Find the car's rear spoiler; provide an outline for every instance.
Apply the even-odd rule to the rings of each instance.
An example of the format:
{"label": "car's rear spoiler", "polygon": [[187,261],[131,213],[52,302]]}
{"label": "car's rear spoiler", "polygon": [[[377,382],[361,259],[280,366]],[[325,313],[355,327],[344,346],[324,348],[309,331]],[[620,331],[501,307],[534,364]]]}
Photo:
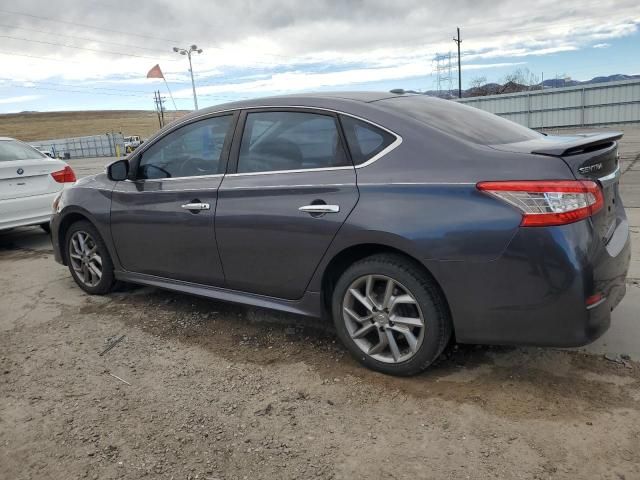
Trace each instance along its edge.
{"label": "car's rear spoiler", "polygon": [[606,133],[580,134],[572,135],[571,140],[564,142],[560,142],[553,144],[546,145],[543,147],[534,149],[532,153],[536,154],[554,156],[562,156],[578,154],[599,149],[618,140],[623,136],[623,132],[608,132]]}

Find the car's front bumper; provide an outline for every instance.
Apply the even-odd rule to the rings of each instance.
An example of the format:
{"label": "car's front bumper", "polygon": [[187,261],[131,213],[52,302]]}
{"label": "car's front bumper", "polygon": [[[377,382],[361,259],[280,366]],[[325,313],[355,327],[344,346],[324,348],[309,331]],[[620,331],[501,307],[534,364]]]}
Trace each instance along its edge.
{"label": "car's front bumper", "polygon": [[[626,219],[622,219],[606,246],[595,236],[589,220],[563,226],[521,228],[498,259],[488,262],[431,262],[427,264],[441,284],[450,306],[457,340],[463,343],[510,344],[568,347],[588,344],[603,334],[610,325],[611,310],[620,302],[626,291],[625,280],[630,260],[630,238]],[[588,297],[599,293],[604,296],[604,300],[590,307],[586,303]]]}

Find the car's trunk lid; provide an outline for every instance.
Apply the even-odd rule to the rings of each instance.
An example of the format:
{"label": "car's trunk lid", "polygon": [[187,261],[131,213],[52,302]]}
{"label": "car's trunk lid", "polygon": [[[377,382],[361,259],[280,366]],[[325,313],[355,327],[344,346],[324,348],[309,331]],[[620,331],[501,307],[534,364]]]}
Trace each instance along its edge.
{"label": "car's trunk lid", "polygon": [[559,158],[566,163],[573,173],[576,179],[593,180],[599,182],[603,190],[605,204],[602,210],[593,216],[594,227],[605,243],[609,241],[617,225],[624,217],[621,200],[619,194],[619,181],[620,173],[619,166],[618,141],[624,133],[618,132],[609,133],[577,134],[570,136],[543,136],[538,139],[503,145],[491,145],[495,149],[520,153],[529,153]]}
{"label": "car's trunk lid", "polygon": [[58,160],[41,158],[43,159],[24,160],[6,161],[0,162],[0,200],[4,200],[53,193],[59,191],[63,188],[63,184],[56,182],[51,175],[52,172],[61,170],[65,167],[64,163]]}

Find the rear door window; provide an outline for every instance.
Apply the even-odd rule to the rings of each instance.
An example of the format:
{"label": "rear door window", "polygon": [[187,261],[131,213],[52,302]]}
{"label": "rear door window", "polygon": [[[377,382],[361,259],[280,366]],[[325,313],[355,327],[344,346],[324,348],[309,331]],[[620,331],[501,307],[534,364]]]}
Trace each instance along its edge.
{"label": "rear door window", "polygon": [[341,115],[340,118],[345,134],[348,145],[354,164],[357,165],[367,161],[385,149],[395,141],[396,137],[390,133],[366,122],[346,115]]}
{"label": "rear door window", "polygon": [[351,165],[342,144],[336,120],[333,116],[306,112],[276,111],[248,113],[246,119],[239,155],[237,173],[245,173],[339,167]]}

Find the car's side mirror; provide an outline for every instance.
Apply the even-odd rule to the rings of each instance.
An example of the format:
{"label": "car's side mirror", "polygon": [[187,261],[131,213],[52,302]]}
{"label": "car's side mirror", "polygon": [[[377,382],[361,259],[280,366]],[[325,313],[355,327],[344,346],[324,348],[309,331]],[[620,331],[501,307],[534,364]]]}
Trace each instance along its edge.
{"label": "car's side mirror", "polygon": [[107,166],[107,175],[110,180],[115,181],[123,181],[128,178],[129,168],[129,164],[128,160],[124,159],[123,160],[119,160],[112,163]]}

